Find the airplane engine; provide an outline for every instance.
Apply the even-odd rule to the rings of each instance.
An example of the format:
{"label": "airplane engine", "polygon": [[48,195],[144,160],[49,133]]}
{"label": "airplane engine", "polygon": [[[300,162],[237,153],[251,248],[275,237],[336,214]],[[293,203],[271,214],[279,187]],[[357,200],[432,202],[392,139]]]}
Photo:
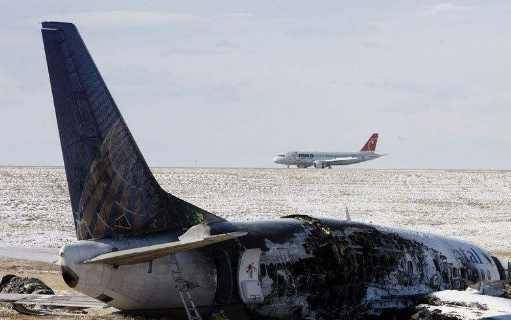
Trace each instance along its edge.
{"label": "airplane engine", "polygon": [[324,161],[319,160],[315,160],[317,161],[314,161],[313,166],[314,164],[314,168],[319,168],[323,169],[324,168],[329,167],[328,163]]}

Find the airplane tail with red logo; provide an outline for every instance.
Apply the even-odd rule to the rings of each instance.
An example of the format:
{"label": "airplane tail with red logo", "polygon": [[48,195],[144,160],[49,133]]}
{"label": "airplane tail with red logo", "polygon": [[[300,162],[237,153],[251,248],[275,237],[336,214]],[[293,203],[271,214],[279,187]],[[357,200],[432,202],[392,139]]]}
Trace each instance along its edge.
{"label": "airplane tail with red logo", "polygon": [[365,151],[374,152],[376,148],[378,137],[378,133],[373,133],[369,139],[360,151]]}

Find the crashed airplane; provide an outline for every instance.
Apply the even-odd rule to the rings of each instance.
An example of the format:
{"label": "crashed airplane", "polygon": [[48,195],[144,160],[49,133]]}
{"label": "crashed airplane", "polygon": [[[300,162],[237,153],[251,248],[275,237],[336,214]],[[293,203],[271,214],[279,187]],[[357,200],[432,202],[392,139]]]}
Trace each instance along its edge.
{"label": "crashed airplane", "polygon": [[230,222],[168,193],[161,188],[148,167],[75,26],[69,23],[43,22],[42,33],[78,242],[64,246],[60,251],[59,263],[64,281],[75,290],[121,310],[141,313],[162,312],[186,319],[208,319],[217,313],[228,319],[348,319],[380,317],[414,305],[419,298],[435,291],[447,289],[464,289],[472,283],[494,281],[506,279],[505,271],[498,259],[479,247],[466,242],[423,233],[393,229],[350,221],[316,218],[304,215],[289,215],[276,220],[246,223]]}

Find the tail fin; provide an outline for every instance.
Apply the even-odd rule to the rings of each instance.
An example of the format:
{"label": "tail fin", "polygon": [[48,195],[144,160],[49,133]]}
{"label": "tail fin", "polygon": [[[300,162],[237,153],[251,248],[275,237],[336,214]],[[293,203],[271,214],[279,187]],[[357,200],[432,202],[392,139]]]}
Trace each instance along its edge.
{"label": "tail fin", "polygon": [[165,192],[158,184],[147,165],[76,28],[73,24],[58,22],[42,22],[42,33],[57,120],[76,231],[78,239],[107,238],[122,235],[142,234],[168,230],[183,231],[191,226],[204,221],[209,222],[224,220]]}
{"label": "tail fin", "polygon": [[377,149],[376,148],[378,137],[378,133],[373,133],[366,143],[362,148],[360,151],[368,151],[373,152]]}

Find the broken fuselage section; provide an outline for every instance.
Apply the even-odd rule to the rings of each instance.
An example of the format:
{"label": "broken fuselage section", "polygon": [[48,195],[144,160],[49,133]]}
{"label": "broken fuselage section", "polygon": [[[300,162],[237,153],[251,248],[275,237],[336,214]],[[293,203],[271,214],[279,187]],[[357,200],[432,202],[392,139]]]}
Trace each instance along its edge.
{"label": "broken fuselage section", "polygon": [[[211,235],[233,232],[249,232],[246,236],[197,249],[178,253],[142,263],[124,265],[98,264],[84,264],[83,262],[100,254],[177,240],[174,235],[162,234],[141,238],[107,239],[95,241],[79,241],[62,249],[61,262],[64,278],[69,285],[79,291],[99,299],[121,310],[167,310],[183,308],[172,274],[172,263],[178,264],[195,303],[202,312],[208,313],[215,309],[230,310],[240,306],[244,317],[251,319],[353,319],[353,315],[369,316],[410,307],[420,298],[432,292],[447,289],[464,289],[472,283],[505,279],[506,275],[499,261],[483,250],[468,243],[432,235],[385,228],[367,224],[294,215],[275,221],[244,223],[221,222],[209,225]],[[235,317],[242,318],[237,312]]]}

